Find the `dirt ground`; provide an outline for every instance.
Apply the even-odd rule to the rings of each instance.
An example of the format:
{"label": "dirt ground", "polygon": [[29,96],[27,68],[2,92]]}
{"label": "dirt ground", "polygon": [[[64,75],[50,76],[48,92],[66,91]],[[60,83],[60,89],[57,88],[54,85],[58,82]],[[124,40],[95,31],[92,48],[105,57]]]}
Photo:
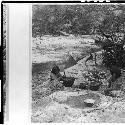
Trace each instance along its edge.
{"label": "dirt ground", "polygon": [[[116,96],[113,97],[109,96],[105,96],[102,91],[80,90],[75,90],[71,88],[65,88],[62,90],[52,90],[51,88],[47,88],[48,84],[49,72],[51,68],[51,64],[53,61],[65,67],[67,64],[68,59],[67,58],[67,51],[70,51],[72,56],[76,59],[80,58],[76,65],[72,65],[62,71],[66,72],[66,76],[78,78],[75,84],[79,84],[79,83],[84,81],[83,76],[88,70],[92,70],[94,68],[100,69],[105,72],[109,77],[110,73],[101,65],[101,60],[100,55],[101,51],[97,52],[98,58],[97,60],[98,66],[94,67],[94,62],[89,61],[86,67],[85,65],[85,61],[88,56],[89,51],[90,52],[91,48],[96,50],[99,48],[96,47],[91,39],[73,38],[74,37],[66,38],[56,38],[44,37],[40,39],[34,39],[33,44],[33,63],[35,70],[33,68],[32,87],[32,122],[39,123],[51,123],[49,122],[56,123],[96,123],[94,122],[101,123],[125,123],[125,84],[124,86],[125,80],[125,73],[123,72],[121,78],[116,82],[120,84],[123,83],[123,88],[121,92],[120,90],[111,92]],[[90,107],[86,107],[85,100],[87,98],[96,102]],[[53,43],[50,41],[54,41]],[[44,62],[44,67],[43,65]]]}

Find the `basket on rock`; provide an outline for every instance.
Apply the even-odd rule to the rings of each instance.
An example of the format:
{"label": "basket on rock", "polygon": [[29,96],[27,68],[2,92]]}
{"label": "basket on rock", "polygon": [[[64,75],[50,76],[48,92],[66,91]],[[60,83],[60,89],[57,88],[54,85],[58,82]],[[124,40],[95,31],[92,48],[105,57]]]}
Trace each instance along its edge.
{"label": "basket on rock", "polygon": [[92,85],[88,88],[93,91],[98,91],[100,86],[101,85],[93,85],[92,87]]}
{"label": "basket on rock", "polygon": [[91,84],[89,87],[90,90],[94,91],[98,91],[100,87],[101,84]]}
{"label": "basket on rock", "polygon": [[60,81],[62,81],[62,84],[66,87],[72,87],[73,83],[74,83],[75,79],[74,77],[62,77]]}

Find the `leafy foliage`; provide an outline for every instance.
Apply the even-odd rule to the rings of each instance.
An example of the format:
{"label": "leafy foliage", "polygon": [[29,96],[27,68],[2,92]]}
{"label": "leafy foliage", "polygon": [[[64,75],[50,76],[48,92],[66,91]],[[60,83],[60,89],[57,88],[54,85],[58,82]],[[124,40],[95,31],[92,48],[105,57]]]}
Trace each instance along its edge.
{"label": "leafy foliage", "polygon": [[58,34],[58,31],[63,31],[74,34],[88,34],[95,33],[97,29],[98,31],[98,26],[101,25],[101,26],[105,32],[118,31],[118,32],[123,31],[124,31],[125,8],[123,5],[117,4],[115,5],[34,5],[33,8],[33,21],[32,19],[33,25],[33,35],[51,34]]}
{"label": "leafy foliage", "polygon": [[87,74],[85,74],[86,82],[87,80],[89,84],[90,83],[93,85],[102,84],[102,79],[103,81],[106,77],[105,73],[106,74],[107,73],[94,69],[90,71],[89,70]]}

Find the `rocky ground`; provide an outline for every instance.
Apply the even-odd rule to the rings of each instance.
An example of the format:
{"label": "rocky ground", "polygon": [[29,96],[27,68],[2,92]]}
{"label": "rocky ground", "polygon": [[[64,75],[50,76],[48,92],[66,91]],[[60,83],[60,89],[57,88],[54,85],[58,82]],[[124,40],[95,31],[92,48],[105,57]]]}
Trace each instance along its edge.
{"label": "rocky ground", "polygon": [[[101,122],[124,123],[125,121],[125,92],[124,94],[125,86],[124,87],[125,79],[125,73],[122,71],[122,75],[116,82],[123,85],[122,90],[116,90],[112,91],[113,97],[109,96],[105,96],[103,92],[107,83],[106,78],[110,77],[110,73],[101,65],[101,51],[94,44],[92,39],[80,38],[73,38],[72,36],[69,38],[53,38],[53,40],[49,37],[45,38],[44,36],[41,40],[34,40],[33,47],[33,64],[35,68],[33,73],[32,98],[32,122],[51,123],[49,122],[56,123],[65,123],[69,122],[78,123],[84,122],[83,123],[89,122],[90,123]],[[64,88],[60,90],[54,89],[48,87],[49,83],[48,76],[49,78],[49,71],[51,67],[51,62],[56,61],[61,66],[63,65],[63,72],[64,70],[67,76],[76,78],[74,85],[79,85],[80,83],[84,84],[89,80],[84,78],[87,73],[91,77],[90,71],[96,70],[100,72],[105,72],[103,73],[107,75],[102,80],[103,84],[98,91],[84,90],[69,88]],[[98,59],[96,67],[93,61],[89,61],[85,67],[85,61],[87,57],[89,51],[90,53],[91,48],[97,51],[98,49],[97,56]],[[65,68],[67,64],[65,62],[69,60],[62,57],[67,54],[68,49],[74,54],[72,54],[77,62],[75,65],[69,64],[72,66]],[[39,66],[44,65],[44,72],[40,70]],[[86,103],[86,101],[90,101],[90,103]],[[46,41],[48,38],[49,44]],[[52,45],[52,41],[54,41]],[[43,43],[45,44],[40,44]]]}
{"label": "rocky ground", "polygon": [[[125,122],[124,118],[125,116],[125,110],[124,106],[125,104],[124,100],[119,101],[111,98],[109,97],[105,97],[105,98],[100,95],[102,103],[96,108],[86,108],[86,107],[82,109],[77,107],[73,107],[70,105],[64,103],[60,103],[59,101],[63,102],[63,100],[65,103],[67,95],[70,94],[69,96],[75,92],[67,92],[64,100],[61,98],[61,101],[59,98],[60,92],[58,92],[54,98],[58,99],[55,101],[51,96],[45,98],[44,103],[44,105],[42,105],[43,102],[39,102],[39,107],[37,104],[37,111],[33,111],[32,121],[35,122],[55,122],[53,123],[60,122],[86,122],[108,122],[116,122],[114,123],[122,122],[120,123]],[[72,98],[72,102],[74,101],[76,104],[76,100]],[[79,99],[78,93],[75,93],[76,94],[75,97],[76,95]],[[80,94],[84,95],[84,92],[80,93]],[[63,92],[61,93],[66,93],[64,92]],[[36,104],[35,105],[36,107]]]}

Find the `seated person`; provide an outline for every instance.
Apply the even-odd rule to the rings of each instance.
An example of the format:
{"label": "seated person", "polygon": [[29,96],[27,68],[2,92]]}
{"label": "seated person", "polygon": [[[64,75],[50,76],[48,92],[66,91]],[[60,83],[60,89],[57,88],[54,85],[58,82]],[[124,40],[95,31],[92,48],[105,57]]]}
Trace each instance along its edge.
{"label": "seated person", "polygon": [[62,77],[61,73],[60,75],[60,70],[58,66],[56,64],[52,69],[50,75],[50,79],[51,83],[54,83],[52,84],[51,85],[58,88],[59,86],[59,88],[63,86],[62,85],[60,81],[60,80]]}
{"label": "seated person", "polygon": [[111,88],[113,83],[114,82],[121,76],[121,72],[120,68],[116,67],[118,66],[112,65],[108,67],[110,68],[109,69],[111,74],[111,78],[109,80],[109,86],[107,87]]}
{"label": "seated person", "polygon": [[111,74],[111,78],[108,80],[109,84],[107,90],[105,90],[105,94],[110,94],[110,90],[111,92],[114,88],[113,85],[114,87],[114,82],[121,76],[121,72],[120,68],[114,65],[111,65],[107,68],[109,69]]}
{"label": "seated person", "polygon": [[63,76],[61,76],[59,67],[56,65],[52,68],[50,75],[50,79],[53,80],[57,79],[60,80],[60,78]]}
{"label": "seated person", "polygon": [[50,80],[53,81],[54,81],[54,86],[60,85],[59,86],[71,87],[73,84],[75,79],[71,77],[66,77],[65,72],[64,73],[63,77],[60,73],[60,70],[58,66],[56,64],[52,69],[50,75]]}

